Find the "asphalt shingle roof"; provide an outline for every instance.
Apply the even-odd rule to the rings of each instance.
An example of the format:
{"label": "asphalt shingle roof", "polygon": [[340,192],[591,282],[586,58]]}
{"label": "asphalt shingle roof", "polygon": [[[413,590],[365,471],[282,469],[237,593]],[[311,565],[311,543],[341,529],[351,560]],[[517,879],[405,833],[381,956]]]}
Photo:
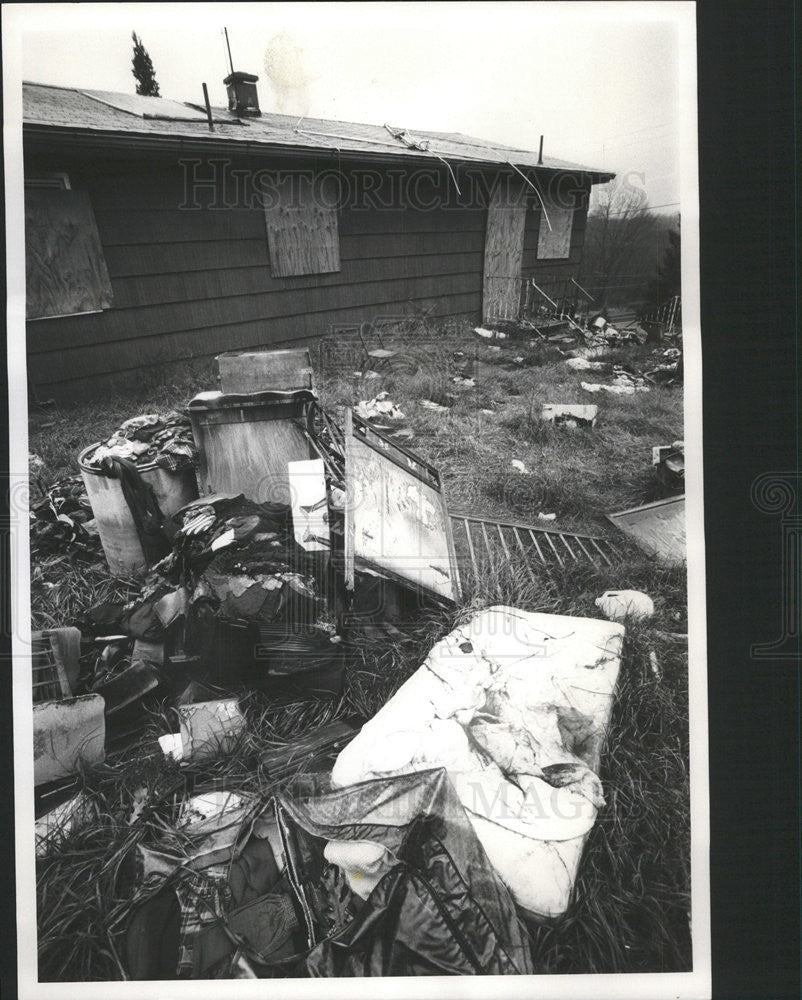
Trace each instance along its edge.
{"label": "asphalt shingle roof", "polygon": [[[290,116],[263,112],[260,117],[238,119],[225,108],[213,107],[214,132],[209,131],[205,110],[199,106],[167,99],[63,87],[25,82],[23,86],[23,125],[111,136],[141,136],[143,140],[162,138],[193,138],[221,144],[243,143],[279,147],[290,147],[312,152],[337,151],[364,154],[366,160],[374,156],[471,161],[497,164],[511,162],[518,166],[538,166],[538,153],[459,134],[412,129],[405,133],[407,142],[394,137],[385,126]],[[612,172],[545,156],[541,165],[545,169],[582,171],[606,180],[613,176]],[[406,144],[410,140],[425,148],[411,148]],[[392,126],[393,133],[407,130]]]}

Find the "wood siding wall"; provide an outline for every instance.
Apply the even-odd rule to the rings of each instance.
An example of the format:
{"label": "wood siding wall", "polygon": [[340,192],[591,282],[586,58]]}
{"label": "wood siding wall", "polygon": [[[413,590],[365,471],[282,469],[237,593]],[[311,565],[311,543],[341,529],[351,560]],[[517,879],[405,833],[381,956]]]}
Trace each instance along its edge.
{"label": "wood siding wall", "polygon": [[[37,320],[27,324],[30,385],[55,391],[103,376],[244,348],[307,343],[330,333],[335,326],[411,314],[413,306],[433,306],[433,317],[467,316],[478,322],[481,315],[483,267],[487,210],[482,205],[421,209],[345,207],[339,217],[341,268],[337,273],[280,278],[271,276],[263,209],[254,204],[228,208],[182,209],[184,169],[175,161],[127,161],[27,152],[26,172],[68,171],[73,188],[89,191],[114,293],[113,307],[99,314]],[[576,274],[584,238],[584,210],[576,214],[569,260],[536,262],[539,212],[528,212],[524,243],[523,273]],[[416,191],[424,201],[427,187],[422,182]]]}

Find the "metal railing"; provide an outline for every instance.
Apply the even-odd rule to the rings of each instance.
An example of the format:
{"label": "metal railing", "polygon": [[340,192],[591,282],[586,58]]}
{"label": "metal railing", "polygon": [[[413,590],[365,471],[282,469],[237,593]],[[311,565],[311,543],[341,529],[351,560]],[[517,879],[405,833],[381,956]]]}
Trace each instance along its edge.
{"label": "metal railing", "polygon": [[588,317],[588,309],[594,298],[573,277],[544,279],[526,278],[522,280],[519,314],[519,319],[527,321],[537,327],[547,327],[567,324],[580,332],[586,328]]}

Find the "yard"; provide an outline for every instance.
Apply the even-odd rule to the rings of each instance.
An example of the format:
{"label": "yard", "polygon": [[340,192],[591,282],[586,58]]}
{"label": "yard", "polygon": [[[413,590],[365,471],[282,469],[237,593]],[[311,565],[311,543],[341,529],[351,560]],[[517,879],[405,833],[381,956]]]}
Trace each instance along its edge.
{"label": "yard", "polygon": [[[394,644],[377,640],[352,651],[341,701],[276,708],[255,700],[249,707],[249,734],[238,752],[215,762],[195,777],[225,777],[229,786],[265,790],[252,763],[263,751],[322,721],[355,715],[370,718],[422,661],[433,643],[476,608],[501,602],[530,611],[598,617],[594,599],[608,589],[641,589],[654,599],[656,615],[645,624],[628,623],[619,684],[601,774],[606,801],[586,847],[571,908],[563,919],[529,926],[534,965],[542,973],[665,972],[691,969],[687,646],[675,637],[687,631],[685,570],[660,567],[618,536],[604,514],[657,499],[650,448],[684,437],[682,385],[660,386],[630,396],[590,395],[579,386],[586,373],[572,370],[554,345],[522,339],[483,341],[464,322],[435,327],[422,323],[383,336],[384,345],[399,354],[371,375],[359,343],[323,341],[313,354],[321,403],[332,413],[385,391],[405,414],[415,435],[407,445],[440,469],[450,507],[537,524],[539,514],[555,514],[551,527],[613,537],[623,556],[614,566],[526,567],[514,554],[479,580],[469,580],[461,608],[427,615]],[[63,851],[37,865],[41,979],[121,979],[120,936],[128,910],[125,856],[143,832],[118,820],[141,778],[133,752],[83,776],[101,805],[94,825],[73,835]],[[122,384],[94,400],[32,408],[29,448],[44,463],[38,474],[43,484],[77,472],[76,454],[132,415],[180,407],[200,390],[214,387],[211,363],[196,362],[174,372],[148,368],[136,385]],[[128,584],[109,580],[105,564],[62,559],[32,565],[33,628],[69,625],[90,605],[131,592]],[[555,427],[538,419],[543,403],[597,403],[600,411],[594,429]],[[607,359],[648,368],[649,347],[626,347],[609,352]],[[155,704],[149,734],[167,731],[166,710]],[[474,386],[453,381],[472,363]],[[446,411],[424,409],[421,399],[448,406]]]}

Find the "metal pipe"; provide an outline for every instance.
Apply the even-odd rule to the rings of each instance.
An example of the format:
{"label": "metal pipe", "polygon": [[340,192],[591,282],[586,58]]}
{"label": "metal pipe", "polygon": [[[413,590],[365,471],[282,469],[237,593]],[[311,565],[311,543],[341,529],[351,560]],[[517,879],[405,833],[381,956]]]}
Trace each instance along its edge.
{"label": "metal pipe", "polygon": [[206,112],[208,121],[208,126],[210,131],[214,132],[214,128],[210,102],[208,92],[207,85],[204,81],[202,85]]}

